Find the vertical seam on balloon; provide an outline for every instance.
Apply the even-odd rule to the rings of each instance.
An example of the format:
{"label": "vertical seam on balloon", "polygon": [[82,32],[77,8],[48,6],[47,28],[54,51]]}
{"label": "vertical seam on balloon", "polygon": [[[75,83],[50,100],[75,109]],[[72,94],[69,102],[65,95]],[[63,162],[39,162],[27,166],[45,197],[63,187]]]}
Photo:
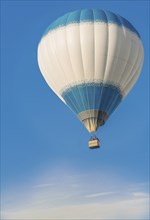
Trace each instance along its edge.
{"label": "vertical seam on balloon", "polygon": [[[52,43],[54,50],[55,57],[58,58],[55,60],[57,60],[62,71],[65,77],[65,78],[67,82],[67,78],[64,70],[62,66],[60,60],[59,62],[59,57],[57,55],[56,50],[54,44],[55,46],[54,42],[53,37],[51,34],[52,40],[53,43]],[[68,107],[67,103],[66,104]]]}
{"label": "vertical seam on balloon", "polygon": [[[81,28],[81,24],[79,21],[79,35],[80,41],[79,39],[80,45],[81,58],[82,62],[81,61],[82,65],[83,71],[84,80],[85,92],[86,101],[87,109],[89,105],[87,91],[87,87],[85,81],[85,75],[84,71],[83,56],[82,51],[81,40],[81,36],[80,32]],[[81,16],[82,10],[80,11],[79,20],[81,20]],[[88,120],[88,123],[90,126],[89,122]]]}
{"label": "vertical seam on balloon", "polygon": [[[132,80],[129,82],[132,82],[132,84],[131,83],[129,90],[128,88],[127,92],[125,92],[123,91],[124,96],[123,99],[124,99],[131,89],[134,84],[138,79],[140,75],[140,71],[142,67],[143,60],[140,61],[142,62],[140,62],[138,67],[133,76],[130,80]],[[132,81],[134,79],[133,83]],[[126,85],[127,86],[130,84]]]}
{"label": "vertical seam on balloon", "polygon": [[[89,120],[92,127],[93,127],[94,123],[94,117],[92,117],[92,110],[91,112],[92,108],[92,104],[93,104],[93,108],[94,110],[94,103],[93,103],[92,102],[94,102],[94,93],[93,96],[92,98],[93,100],[91,100],[90,99],[92,97],[89,97],[89,109],[90,115],[91,118]],[[93,10],[90,10],[92,17],[91,15],[92,25],[92,29],[94,26],[94,21]],[[93,75],[94,73],[94,61],[93,63]],[[92,55],[93,58],[93,62],[94,60],[94,53],[92,54],[93,56]],[[94,48],[94,41],[93,43],[93,50]],[[94,31],[92,31],[92,34],[94,34]],[[93,77],[93,82],[94,80],[94,75]],[[93,89],[94,90],[94,87],[93,85]],[[90,74],[92,74],[91,72]],[[93,93],[95,92],[93,91]],[[90,100],[91,102],[90,104]]]}
{"label": "vertical seam on balloon", "polygon": [[[106,111],[110,117],[111,112],[112,113],[111,109],[115,109],[117,105],[116,106],[116,102],[118,98],[118,94],[116,94],[114,93],[111,98],[111,102],[110,100],[108,104],[107,103]],[[119,95],[120,95],[120,94],[119,93]],[[119,101],[119,103],[120,103],[120,102]]]}
{"label": "vertical seam on balloon", "polygon": [[[70,90],[75,100],[76,100],[77,106],[75,104],[70,98],[68,95],[68,97],[71,102],[75,108],[77,112],[76,115],[77,117],[78,113],[79,111],[80,113],[80,109],[77,98],[74,92],[74,89],[73,89],[71,90]],[[76,80],[77,82],[76,77],[74,73],[72,64],[69,54],[68,46],[67,41],[67,36],[66,37],[66,43],[67,47],[68,55],[70,61],[71,69],[72,67],[72,72],[74,76],[75,82]],[[86,109],[83,99],[82,94],[80,92],[78,85],[76,87],[81,98],[81,101],[83,105],[84,109]],[[66,32],[67,28],[65,31],[66,35],[68,34]]]}
{"label": "vertical seam on balloon", "polygon": [[[139,57],[142,55],[139,53],[140,49],[140,45],[139,45],[137,53],[136,59],[132,67],[131,71],[132,75],[131,73],[132,76],[131,76],[127,79],[125,83],[125,88],[126,86],[130,81],[130,79],[133,79],[131,78],[135,75],[134,74],[137,70],[139,66],[140,65],[136,65],[139,63]],[[138,66],[135,71],[132,70],[134,70],[136,66]],[[134,73],[133,74],[133,72],[134,72]]]}
{"label": "vertical seam on balloon", "polygon": [[[126,85],[128,82],[131,74],[133,70],[136,63],[137,63],[137,59],[139,55],[138,51],[139,53],[139,50],[140,46],[138,49],[136,58],[134,63],[132,63],[132,66],[130,70],[130,74],[128,76],[124,81],[123,86],[122,84],[121,90],[123,91],[126,86]],[[130,50],[128,60],[129,60],[131,54],[132,48],[132,41],[130,38]],[[126,69],[125,67],[125,69],[123,73],[122,74],[123,76]],[[127,60],[126,66],[127,68],[128,62]],[[121,81],[121,78],[120,79]]]}
{"label": "vertical seam on balloon", "polygon": [[[108,60],[108,56],[109,42],[109,28],[107,15],[105,11],[103,11],[106,17],[107,23],[106,21],[107,27],[107,51],[106,49],[107,52],[105,62],[105,68],[103,76],[103,80],[105,77],[106,68]],[[99,110],[102,102],[102,100],[103,94],[102,96],[104,87],[103,85],[100,93],[100,97],[99,108]],[[102,115],[102,120],[104,120],[103,116]]]}
{"label": "vertical seam on balloon", "polygon": [[[58,90],[57,92],[57,87],[55,82],[52,80],[51,81],[54,86],[52,89],[54,93],[55,92],[56,95],[60,96],[60,97],[64,103],[65,101],[60,95]],[[46,73],[46,77],[43,78],[50,80],[49,74],[47,74],[47,70],[46,69],[48,68],[45,68],[45,62],[44,64],[43,60],[40,61],[43,63],[43,66],[45,70],[44,72]],[[43,44],[42,48],[42,50],[44,46],[46,50],[46,53],[48,53],[48,52],[47,48],[45,44]],[[44,75],[43,74],[43,76],[44,76]],[[47,80],[46,79],[46,81],[47,81]],[[65,102],[65,104],[66,104],[66,103]]]}
{"label": "vertical seam on balloon", "polygon": [[[111,113],[111,109],[116,107],[115,106],[115,105],[118,98],[118,97],[119,96],[114,93],[111,98],[111,101],[107,104],[106,111],[106,112],[110,112],[109,116]],[[118,54],[118,56],[116,56],[115,60],[117,57],[117,61],[114,63],[113,62],[113,72],[111,73],[113,76],[116,68],[115,66],[114,68],[114,64],[115,64],[116,67],[117,65],[119,58],[120,50],[120,48],[118,52],[117,50]],[[121,42],[119,41],[118,43],[118,39],[116,39],[117,43],[117,44]],[[117,15],[115,15],[118,20],[119,20]],[[121,28],[117,26],[117,30],[119,28]],[[119,37],[118,33],[117,35],[117,38]]]}
{"label": "vertical seam on balloon", "polygon": [[[90,100],[90,96],[88,100],[89,108],[90,116],[89,121],[90,125],[92,128],[93,131],[94,121],[94,117],[92,115],[92,111],[91,107],[92,109],[92,104],[93,100]],[[94,18],[92,15],[91,21],[92,19],[92,24],[91,24],[93,28],[94,24]],[[93,74],[94,72],[94,61],[93,63]],[[93,10],[91,10],[91,14],[93,15]],[[93,57],[94,60],[94,52],[92,57]],[[94,82],[94,78],[93,76],[93,80]],[[93,32],[92,33],[93,35]],[[94,46],[93,47],[94,49]]]}
{"label": "vertical seam on balloon", "polygon": [[[70,64],[74,78],[74,81],[76,81],[76,76],[75,76],[73,68],[69,54],[68,46],[67,35],[67,26],[65,29],[65,33],[66,45],[68,56],[68,58],[70,62]],[[80,108],[78,103],[78,99],[77,101],[76,96],[74,93],[74,90],[71,90],[72,95],[73,95],[75,100],[76,100],[77,106],[75,104],[70,98],[68,95],[68,97],[71,102],[75,107],[76,111],[77,109],[77,114]],[[69,19],[69,14],[68,17]]]}
{"label": "vertical seam on balloon", "polygon": [[[43,76],[47,83],[47,78],[49,78],[47,77],[48,74],[47,74],[47,71],[45,67],[45,65],[44,63],[43,60],[40,59],[40,63],[39,66],[41,71],[42,72],[42,70],[45,70],[43,72],[46,73],[45,75],[42,73]],[[41,51],[43,50],[43,47],[40,50]],[[39,52],[39,56],[41,56]],[[52,83],[54,83],[52,82]],[[46,75],[46,76],[45,75]],[[52,87],[53,87],[53,86]]]}
{"label": "vertical seam on balloon", "polygon": [[[86,111],[86,106],[83,99],[83,97],[79,88],[78,84],[76,88],[78,89],[78,92],[81,98],[81,102],[82,102],[83,106]],[[79,28],[79,35],[80,35],[80,28]],[[83,74],[84,74],[84,70],[83,70]],[[82,65],[83,65],[83,62],[82,62]],[[84,123],[81,121],[82,123]],[[81,57],[82,58],[82,56]],[[79,27],[79,26],[78,26]],[[83,68],[82,68],[83,69]],[[85,101],[86,101],[86,100]],[[79,112],[79,111],[78,111]]]}
{"label": "vertical seam on balloon", "polygon": [[[120,34],[117,33],[117,40],[116,38],[117,44],[117,48],[118,50],[116,50],[116,47],[115,50],[115,56],[113,56],[113,59],[118,61],[114,62],[113,63],[112,67],[113,69],[112,70],[114,71],[110,73],[113,75],[114,75],[115,70],[118,63],[120,51],[120,47],[119,45],[119,49],[118,48],[118,44],[121,44],[120,39]],[[120,28],[121,25],[116,25],[117,31],[117,32],[120,31],[121,26]],[[119,20],[117,15],[114,14],[117,20],[118,19]],[[116,54],[117,51],[117,55]]]}
{"label": "vertical seam on balloon", "polygon": [[[95,42],[96,44],[95,39],[95,23],[94,21],[93,23],[93,51],[94,49],[93,56],[93,69],[94,73],[92,74],[94,74],[93,81],[95,81],[95,64],[96,58],[95,60],[96,54],[95,55],[96,51],[96,47]],[[97,131],[98,116],[98,112],[95,112],[94,115],[95,128]],[[94,98],[93,102],[94,104],[93,109],[95,109],[96,104],[95,89],[96,85],[94,85],[94,95],[93,100]],[[92,10],[93,12],[93,20],[95,21],[95,17],[94,10]]]}
{"label": "vertical seam on balloon", "polygon": [[[49,58],[49,54],[48,49],[45,45],[47,55]],[[56,88],[57,88],[56,84],[52,79],[52,81],[54,84]],[[49,44],[48,45],[49,47]],[[58,93],[59,95],[59,92]]]}
{"label": "vertical seam on balloon", "polygon": [[[131,40],[130,41],[130,47],[128,51],[128,57],[127,55],[126,65],[125,65],[123,70],[122,73],[121,73],[117,83],[118,84],[120,85],[122,83],[120,83],[123,75],[124,75],[125,72],[129,61],[131,49],[132,49]],[[127,28],[126,30],[124,26],[122,26],[123,32],[123,33],[127,35]],[[119,17],[120,22],[122,22],[120,18]]]}
{"label": "vertical seam on balloon", "polygon": [[[106,75],[106,68],[107,68],[107,64],[108,64],[108,53],[109,53],[109,40],[110,40],[110,30],[109,29],[110,28],[109,22],[108,22],[107,13],[104,11],[105,14],[106,14],[106,18],[107,18],[107,27],[109,28],[107,30],[108,30],[108,44],[107,45],[108,45],[108,47],[107,47],[107,59],[106,59],[105,72],[104,72],[104,79],[105,79],[105,75]],[[108,112],[107,112],[107,106],[108,104],[106,103],[107,105],[106,105],[106,110],[105,111],[108,113],[108,116],[109,116],[109,113],[108,113],[111,106],[109,106],[109,108],[108,108]],[[114,98],[115,95],[114,94],[112,98]],[[102,88],[102,92],[104,87]],[[105,81],[105,80],[104,80]],[[105,102],[104,103],[105,103]],[[105,105],[104,106],[105,106]]]}
{"label": "vertical seam on balloon", "polygon": [[[115,94],[112,96],[113,101],[111,102],[110,100],[110,105],[108,107],[106,111],[108,113],[109,117],[112,113],[117,107],[121,101],[122,97],[116,105],[116,102],[118,98],[118,94],[113,93]],[[119,95],[120,97],[120,94]]]}
{"label": "vertical seam on balloon", "polygon": [[[139,53],[140,49],[140,45],[139,45],[137,53],[136,61],[132,67],[131,72],[133,72],[133,71],[134,69],[134,73],[131,74],[133,75],[129,78],[128,77],[128,81],[127,79],[122,90],[124,91],[124,90],[128,85],[134,77],[136,72],[137,72],[140,66],[142,61],[139,63],[139,57],[142,55]],[[136,64],[140,63],[139,64],[139,65]],[[136,66],[136,70],[135,68]]]}
{"label": "vertical seam on balloon", "polygon": [[[79,22],[78,29],[79,33],[79,37],[80,47],[79,46],[80,50],[80,52],[82,63],[81,61],[82,65],[82,71],[83,69],[82,73],[83,71],[83,77],[85,81],[84,71],[83,60],[82,56],[81,47],[80,33],[80,24]],[[77,88],[81,98],[81,100],[83,104],[84,109],[86,110],[87,109],[86,106],[86,102],[85,104],[81,93],[80,92],[79,86],[77,84]],[[80,21],[81,11],[83,10],[80,10],[79,19]],[[86,100],[85,100],[87,103],[87,98],[85,95]],[[83,123],[82,120],[81,122]]]}

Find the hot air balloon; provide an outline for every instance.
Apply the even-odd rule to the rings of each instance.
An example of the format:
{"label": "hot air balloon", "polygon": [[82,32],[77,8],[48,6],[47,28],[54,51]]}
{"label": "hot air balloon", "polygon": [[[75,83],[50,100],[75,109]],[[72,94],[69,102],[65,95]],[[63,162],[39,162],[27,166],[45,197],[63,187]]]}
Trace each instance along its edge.
{"label": "hot air balloon", "polygon": [[[124,18],[112,12],[98,9],[83,9],[68,13],[54,21],[46,30],[43,35],[38,46],[38,63],[41,71],[47,83],[50,87],[63,102],[76,114],[78,118],[89,132],[93,134],[100,127],[105,124],[109,117],[121,102],[127,95],[137,80],[141,70],[144,58],[143,48],[140,36],[136,29]],[[99,141],[94,134],[89,142],[89,147],[93,149],[99,147]]]}

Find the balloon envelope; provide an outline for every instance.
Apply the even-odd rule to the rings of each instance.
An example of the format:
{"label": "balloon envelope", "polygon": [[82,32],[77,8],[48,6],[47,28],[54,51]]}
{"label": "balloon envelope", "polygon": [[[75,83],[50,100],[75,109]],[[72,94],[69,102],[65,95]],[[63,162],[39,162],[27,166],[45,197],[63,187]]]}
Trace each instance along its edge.
{"label": "balloon envelope", "polygon": [[46,81],[51,88],[58,96],[77,116],[85,126],[89,132],[93,132],[97,130],[99,126],[103,125],[125,96],[126,96],[136,81],[140,73],[143,62],[143,46],[139,35],[135,28],[124,18],[111,12],[97,9],[91,10],[87,9],[83,9],[66,14],[55,21],[47,28],[38,46],[38,62],[42,73]]}

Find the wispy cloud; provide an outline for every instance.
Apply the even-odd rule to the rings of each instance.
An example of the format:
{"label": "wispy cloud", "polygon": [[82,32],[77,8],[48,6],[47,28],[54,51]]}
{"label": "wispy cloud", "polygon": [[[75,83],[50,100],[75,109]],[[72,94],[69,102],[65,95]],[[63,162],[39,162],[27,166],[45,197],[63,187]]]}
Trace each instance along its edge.
{"label": "wispy cloud", "polygon": [[105,174],[90,174],[86,175],[81,173],[77,175],[70,171],[65,170],[63,173],[58,170],[52,173],[48,172],[48,174],[43,176],[41,175],[26,193],[26,198],[25,202],[20,202],[24,200],[24,193],[16,191],[12,195],[8,195],[11,200],[3,200],[2,219],[44,219],[73,219],[141,219],[139,220],[148,218],[148,199],[149,201],[147,189],[143,184],[139,189],[137,186],[138,184],[125,181],[115,175],[110,177],[109,173],[105,172]]}
{"label": "wispy cloud", "polygon": [[71,219],[121,219],[137,219],[135,220],[140,219],[139,220],[143,219],[148,219],[148,200],[146,199],[136,199],[124,200],[124,199],[116,202],[110,203],[109,202],[104,204],[100,203],[79,204],[73,205],[67,205],[58,207],[50,208],[43,206],[39,209],[32,208],[19,210],[12,212],[6,212],[4,216],[5,219],[44,219]]}
{"label": "wispy cloud", "polygon": [[118,192],[103,192],[99,193],[91,194],[85,196],[85,197],[90,198],[98,197],[102,196],[106,196],[117,193]]}
{"label": "wispy cloud", "polygon": [[54,186],[56,184],[52,184],[47,183],[43,184],[34,185],[33,188],[42,188]]}
{"label": "wispy cloud", "polygon": [[138,191],[136,192],[131,193],[134,195],[132,196],[144,198],[148,198],[148,193]]}

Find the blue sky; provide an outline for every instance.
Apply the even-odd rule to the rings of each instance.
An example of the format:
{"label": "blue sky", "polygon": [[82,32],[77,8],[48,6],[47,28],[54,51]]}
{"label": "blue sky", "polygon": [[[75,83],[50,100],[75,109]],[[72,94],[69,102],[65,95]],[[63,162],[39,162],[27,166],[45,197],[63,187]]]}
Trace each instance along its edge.
{"label": "blue sky", "polygon": [[[149,97],[149,65],[148,61],[149,53],[148,49],[149,45],[149,5],[148,1],[1,1],[1,7],[1,107],[1,179],[2,219],[53,219],[57,218],[64,219],[78,218],[117,219],[148,219],[149,149],[148,151],[149,139],[148,135],[149,107],[148,103]],[[100,150],[89,150],[87,145],[90,135],[76,117],[55,95],[44,81],[37,64],[37,46],[44,31],[51,22],[67,12],[82,8],[99,8],[112,11],[121,15],[130,21],[140,33],[143,43],[145,56],[144,63],[140,77],[136,84],[125,100],[118,107],[106,124],[98,133],[102,146]]]}

